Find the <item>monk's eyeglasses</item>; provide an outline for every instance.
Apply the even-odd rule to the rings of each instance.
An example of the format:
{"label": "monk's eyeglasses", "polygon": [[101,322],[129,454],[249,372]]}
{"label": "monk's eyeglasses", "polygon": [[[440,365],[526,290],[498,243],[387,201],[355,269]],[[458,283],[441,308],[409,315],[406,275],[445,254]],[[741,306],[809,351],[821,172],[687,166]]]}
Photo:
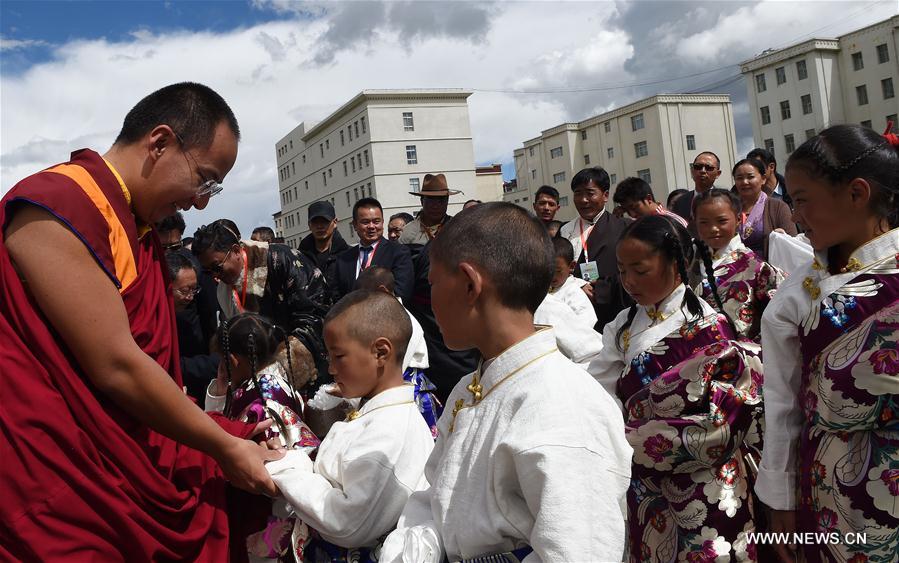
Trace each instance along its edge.
{"label": "monk's eyeglasses", "polygon": [[[197,189],[196,198],[208,197],[212,197],[223,191],[223,186],[215,180],[206,178],[200,169],[196,160],[190,152],[185,148],[186,146],[184,141],[180,134],[174,133],[181,146],[186,159],[186,161],[189,154],[194,163],[194,167],[202,182]],[[190,163],[188,162],[189,168]]]}

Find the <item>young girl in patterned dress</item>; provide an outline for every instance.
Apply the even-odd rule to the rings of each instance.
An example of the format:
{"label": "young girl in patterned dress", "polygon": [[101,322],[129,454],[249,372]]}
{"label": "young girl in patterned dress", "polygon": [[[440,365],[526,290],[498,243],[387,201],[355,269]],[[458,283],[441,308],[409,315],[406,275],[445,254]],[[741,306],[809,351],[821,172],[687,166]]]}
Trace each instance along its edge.
{"label": "young girl in patterned dress", "polygon": [[733,192],[717,188],[713,188],[695,197],[693,211],[700,239],[712,250],[712,274],[717,285],[717,294],[724,309],[717,309],[718,300],[714,299],[707,269],[700,264],[702,282],[695,290],[710,305],[731,318],[740,336],[758,342],[760,338],[760,324],[762,313],[783,279],[783,274],[745,246],[738,232],[742,214],[740,199]]}
{"label": "young girl in patterned dress", "polygon": [[711,258],[704,244],[692,240],[685,228],[663,216],[647,216],[628,226],[618,244],[617,258],[623,286],[637,303],[623,312],[603,330],[603,351],[587,370],[624,404],[627,439],[634,451],[631,486],[628,495],[629,560],[634,561],[715,560],[755,560],[755,546],[748,542],[748,534],[754,531],[754,511],[746,452],[755,412],[761,405],[762,368],[756,344],[737,341],[731,321],[697,296],[684,282],[697,247],[711,272]]}
{"label": "young girl in patterned dress", "polygon": [[[761,327],[766,367],[766,439],[756,490],[760,499],[773,510],[771,517],[773,531],[833,533],[834,541],[799,547],[806,561],[895,561],[899,552],[899,229],[899,143],[895,136],[882,136],[859,125],[841,125],[828,128],[802,145],[792,155],[785,169],[797,219],[815,250],[814,262],[790,275],[766,310]],[[796,546],[776,545],[785,559],[792,560]]]}
{"label": "young girl in patterned dress", "polygon": [[[206,410],[220,412],[232,419],[248,422],[273,421],[264,437],[270,445],[313,453],[321,442],[302,420],[303,404],[299,391],[314,375],[315,367],[311,354],[294,339],[288,339],[283,331],[258,314],[242,313],[223,323],[218,332],[217,345],[222,358],[218,377],[207,387]],[[291,536],[295,519],[288,515],[283,498],[272,501],[234,490],[229,503],[232,529],[235,539],[232,543],[232,560],[241,560],[264,561],[291,560]]]}

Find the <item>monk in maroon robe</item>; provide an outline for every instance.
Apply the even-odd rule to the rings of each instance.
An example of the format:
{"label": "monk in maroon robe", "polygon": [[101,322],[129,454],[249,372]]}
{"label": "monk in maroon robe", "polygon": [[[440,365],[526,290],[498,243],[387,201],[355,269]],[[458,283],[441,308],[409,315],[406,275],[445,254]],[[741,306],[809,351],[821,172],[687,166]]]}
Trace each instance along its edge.
{"label": "monk in maroon robe", "polygon": [[0,489],[0,560],[94,561],[227,560],[228,532],[224,480],[251,492],[274,494],[275,489],[262,463],[282,456],[247,440],[255,428],[204,414],[182,391],[173,305],[159,238],[147,226],[179,209],[204,208],[236,158],[239,129],[230,108],[218,94],[199,84],[184,83],[166,87],[145,98],[129,113],[114,146],[103,156],[87,149],[74,153],[70,161],[21,180],[0,202]]}

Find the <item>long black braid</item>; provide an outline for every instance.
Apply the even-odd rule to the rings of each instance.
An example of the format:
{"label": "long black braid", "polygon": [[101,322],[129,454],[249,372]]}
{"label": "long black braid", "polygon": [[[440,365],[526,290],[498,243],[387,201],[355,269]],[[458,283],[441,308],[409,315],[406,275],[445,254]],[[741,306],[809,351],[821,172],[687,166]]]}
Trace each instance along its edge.
{"label": "long black braid", "polygon": [[230,360],[230,323],[226,318],[222,323],[219,333],[219,342],[222,352],[222,362],[224,362],[227,376],[227,385],[224,412],[225,416],[230,416],[231,399],[232,391],[232,368]]}
{"label": "long black braid", "polygon": [[732,319],[726,312],[722,302],[714,273],[711,250],[705,242],[697,238],[693,242],[706,272],[706,278],[708,282],[717,307],[717,311],[725,317],[728,324],[733,331],[735,336],[739,334]]}

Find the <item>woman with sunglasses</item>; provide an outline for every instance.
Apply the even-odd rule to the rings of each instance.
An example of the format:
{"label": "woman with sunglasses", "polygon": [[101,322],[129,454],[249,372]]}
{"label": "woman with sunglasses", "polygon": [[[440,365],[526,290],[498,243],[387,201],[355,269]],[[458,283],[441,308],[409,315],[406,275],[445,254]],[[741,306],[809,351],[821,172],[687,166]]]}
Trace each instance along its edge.
{"label": "woman with sunglasses", "polygon": [[766,180],[764,163],[755,159],[744,159],[736,163],[732,171],[736,191],[741,200],[743,212],[742,222],[738,230],[743,244],[763,259],[767,260],[768,236],[774,230],[793,236],[797,235],[796,227],[792,220],[792,213],[788,205],[779,199],[767,196],[763,189]]}
{"label": "woman with sunglasses", "polygon": [[244,312],[258,313],[299,339],[312,354],[321,377],[328,378],[322,334],[322,321],[327,311],[327,287],[324,277],[312,261],[302,254],[283,244],[241,240],[234,224],[224,218],[196,230],[191,249],[206,271],[219,281],[217,297],[224,318],[230,319]]}

